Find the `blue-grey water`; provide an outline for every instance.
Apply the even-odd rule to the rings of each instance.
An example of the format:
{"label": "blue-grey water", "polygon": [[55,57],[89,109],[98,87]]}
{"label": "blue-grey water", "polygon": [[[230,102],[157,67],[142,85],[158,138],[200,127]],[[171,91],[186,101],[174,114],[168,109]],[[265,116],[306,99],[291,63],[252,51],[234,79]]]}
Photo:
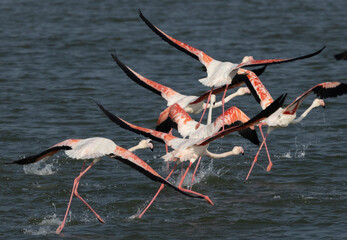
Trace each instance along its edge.
{"label": "blue-grey water", "polygon": [[[153,33],[138,17],[138,8],[155,24],[171,35],[205,52],[216,59],[238,62],[247,54],[259,59],[293,57],[315,51],[326,45],[326,50],[311,59],[267,67],[261,79],[274,98],[288,92],[286,104],[311,87],[324,81],[341,81],[346,83],[347,61],[335,61],[333,55],[347,49],[347,35],[346,0],[331,1],[179,1],[84,1],[2,0],[0,6],[0,162],[9,162],[41,151],[65,139],[100,136],[112,139],[119,145],[128,148],[136,144],[142,137],[120,128],[107,119],[94,104],[93,99],[100,101],[106,108],[134,124],[154,128],[159,113],[166,107],[163,99],[129,80],[113,61],[110,54],[115,48],[120,59],[139,73],[185,94],[199,95],[208,89],[197,81],[205,75],[199,62],[170,46]],[[210,151],[217,152],[230,151],[236,144],[244,147],[245,155],[216,160],[204,158],[198,173],[198,179],[193,189],[210,196],[215,205],[211,206],[203,201],[188,198],[166,187],[153,205],[141,220],[131,218],[144,208],[160,185],[120,162],[106,158],[94,166],[81,180],[79,192],[105,220],[105,224],[100,223],[79,199],[73,199],[70,216],[62,234],[69,239],[306,239],[347,239],[346,142],[347,122],[346,110],[347,96],[326,99],[326,109],[315,108],[302,123],[271,132],[268,139],[269,150],[274,164],[272,171],[266,173],[267,157],[263,150],[249,180],[244,181],[258,147],[235,134],[231,134],[210,144]],[[64,216],[73,181],[80,171],[81,162],[68,158],[63,152],[41,163],[24,167],[19,165],[0,165],[0,239],[57,239],[55,231]],[[148,150],[137,151],[137,155],[146,161],[164,177],[168,173],[160,157],[166,152],[164,146],[157,142],[154,153]],[[235,105],[252,117],[261,110],[252,96],[242,96],[229,103],[227,107]],[[300,113],[311,104],[315,95],[311,95],[303,102]],[[178,169],[170,180],[177,185],[180,175]],[[221,113],[219,109],[214,112],[214,117]]]}

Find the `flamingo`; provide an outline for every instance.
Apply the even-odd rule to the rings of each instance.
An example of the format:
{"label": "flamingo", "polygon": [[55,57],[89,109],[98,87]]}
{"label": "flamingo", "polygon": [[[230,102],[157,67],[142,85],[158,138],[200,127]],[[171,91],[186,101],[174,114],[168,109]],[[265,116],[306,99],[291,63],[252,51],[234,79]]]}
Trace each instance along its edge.
{"label": "flamingo", "polygon": [[[222,113],[213,123],[206,124],[205,126],[203,123],[199,129],[195,129],[196,121],[190,117],[188,113],[178,104],[175,104],[170,107],[168,117],[173,124],[175,124],[178,131],[183,138],[205,138],[212,135],[216,133],[222,129],[223,125],[228,128],[234,126],[240,125],[250,120],[248,116],[242,111],[238,108],[234,106],[229,108],[225,113],[225,118],[223,122],[223,117]],[[249,127],[251,128],[244,129],[239,132],[244,137],[250,140],[253,144],[259,145],[259,141],[254,127]]]}
{"label": "flamingo", "polygon": [[[149,148],[153,149],[153,143],[149,140],[143,140],[137,145],[128,150],[117,145],[112,140],[102,137],[91,137],[93,138],[79,139],[68,139],[54,145],[41,153],[24,158],[20,160],[14,161],[8,164],[30,164],[52,156],[61,150],[65,150],[65,154],[70,157],[79,160],[84,160],[80,174],[75,178],[69,202],[63,221],[56,231],[58,235],[64,227],[73,196],[74,195],[80,199],[95,215],[100,222],[104,224],[103,220],[93,209],[79,194],[77,190],[81,178],[93,165],[101,160],[101,158],[105,156],[116,159],[130,166],[154,181],[160,182],[169,186],[177,191],[190,197],[201,198],[200,196],[192,195],[176,187],[167,181],[162,177],[145,162],[131,152],[138,149]],[[84,169],[85,164],[88,159],[94,159],[88,167]]]}
{"label": "flamingo", "polygon": [[[151,30],[169,44],[174,47],[199,61],[206,67],[207,71],[207,77],[199,80],[202,84],[211,88],[210,95],[215,87],[226,86],[222,99],[223,111],[224,114],[224,100],[227,88],[229,84],[233,84],[233,80],[237,73],[238,69],[245,67],[249,67],[261,65],[265,65],[276,64],[294,61],[312,57],[320,53],[325,47],[325,46],[316,52],[301,56],[293,58],[281,59],[275,59],[255,60],[253,57],[249,56],[244,57],[243,61],[238,64],[230,62],[224,62],[216,60],[208,55],[202,51],[193,47],[174,38],[165,33],[153,24],[144,16],[140,10],[139,11],[140,17]],[[203,115],[196,127],[198,128],[201,122]],[[209,103],[210,97],[208,97],[207,104]]]}
{"label": "flamingo", "polygon": [[[234,106],[228,109],[225,113],[225,121],[223,118],[223,114],[221,115],[212,123],[205,125],[202,124],[200,128],[196,130],[195,127],[197,122],[190,117],[188,113],[183,110],[178,104],[175,104],[170,107],[170,112],[168,116],[173,123],[177,126],[178,131],[184,138],[188,137],[191,138],[205,138],[214,134],[221,130],[223,125],[227,125],[227,128],[245,123],[250,120],[248,116],[239,109]],[[241,136],[245,137],[253,143],[259,146],[259,141],[255,130],[253,126],[244,129],[239,132]],[[201,160],[201,156],[200,156],[196,165],[192,178],[191,185],[190,190],[194,181],[196,172]]]}
{"label": "flamingo", "polygon": [[[339,82],[325,82],[316,85],[305,92],[299,96],[290,104],[285,108],[280,108],[274,113],[269,117],[261,122],[258,126],[262,136],[263,140],[255,157],[253,161],[252,165],[246,178],[247,181],[256,162],[260,151],[264,144],[266,149],[269,162],[267,167],[267,171],[270,171],[273,165],[270,157],[266,143],[266,139],[269,133],[276,128],[282,128],[286,127],[290,124],[296,124],[302,121],[312,109],[320,106],[324,107],[325,105],[324,101],[320,98],[338,97],[336,96],[341,95],[347,93],[347,84]],[[250,90],[252,94],[263,109],[273,102],[273,100],[270,94],[257,76],[250,71],[244,69],[240,69],[237,73],[247,75],[248,80],[246,83]],[[319,97],[314,100],[311,105],[308,109],[304,111],[300,117],[296,118],[296,114],[297,110],[305,98],[313,92]],[[262,126],[268,125],[267,132],[265,138],[262,130]]]}
{"label": "flamingo", "polygon": [[[284,102],[286,95],[282,95],[277,99],[264,110],[244,124],[236,126],[232,126],[224,130],[211,135],[207,137],[201,137],[185,139],[176,137],[170,134],[134,125],[118,117],[107,110],[99,103],[96,103],[109,119],[121,127],[135,133],[140,134],[151,139],[165,144],[175,149],[161,157],[166,161],[176,161],[176,164],[166,179],[168,179],[177,165],[185,161],[189,161],[189,164],[179,183],[178,188],[183,191],[204,197],[207,202],[213,205],[213,203],[208,196],[186,189],[182,188],[182,184],[191,166],[196,160],[198,158],[205,155],[211,158],[220,158],[243,153],[243,149],[239,147],[236,147],[231,151],[219,154],[212,153],[207,150],[209,143],[230,133],[233,132],[242,130],[254,125],[260,121],[265,119],[278,109]],[[159,192],[163,188],[163,184],[152,200],[149,205],[154,201]],[[138,216],[141,218],[144,212]]]}
{"label": "flamingo", "polygon": [[[166,122],[169,110],[171,109],[169,107],[176,103],[180,105],[187,113],[198,114],[203,110],[210,106],[211,106],[210,111],[214,108],[222,106],[222,101],[212,104],[207,104],[203,101],[210,95],[205,93],[199,97],[197,96],[189,96],[181,94],[168,87],[153,81],[144,77],[127,66],[118,58],[115,52],[110,55],[118,65],[125,73],[128,77],[136,83],[158,95],[162,96],[167,102],[167,108],[160,113],[157,124],[156,130],[164,132],[169,132],[171,128],[166,126],[169,124]],[[238,96],[246,95],[251,93],[247,87],[243,87],[238,89],[235,93],[229,95],[224,101],[225,103]],[[236,75],[236,79],[234,84],[229,85],[229,89],[240,86],[246,80],[244,75]],[[255,74],[261,75],[265,69],[265,67],[260,69],[254,70]],[[212,92],[212,95],[219,93],[225,89],[219,88]],[[212,121],[208,118],[208,122]]]}

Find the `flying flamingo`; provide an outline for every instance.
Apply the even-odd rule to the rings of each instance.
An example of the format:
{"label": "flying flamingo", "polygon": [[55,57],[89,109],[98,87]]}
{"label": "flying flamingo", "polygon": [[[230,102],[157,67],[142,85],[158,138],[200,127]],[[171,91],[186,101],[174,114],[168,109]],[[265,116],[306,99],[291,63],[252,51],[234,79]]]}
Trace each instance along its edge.
{"label": "flying flamingo", "polygon": [[[218,117],[214,122],[206,125],[202,124],[199,129],[195,129],[197,122],[190,117],[188,113],[183,110],[178,104],[175,104],[170,107],[170,111],[168,117],[176,126],[180,135],[184,137],[195,138],[205,138],[212,135],[216,133],[222,129],[223,125],[227,128],[234,126],[240,125],[250,120],[248,116],[239,109],[234,106],[228,109],[225,113],[225,119],[223,119],[223,114]],[[240,135],[241,135],[249,140],[254,144],[259,145],[259,141],[255,130],[253,126],[239,131]],[[201,156],[200,156],[197,163],[192,177],[191,186],[192,187],[197,169],[199,165],[201,160]]]}
{"label": "flying flamingo", "polygon": [[[242,111],[238,108],[234,106],[229,108],[225,113],[225,117],[224,122],[222,113],[213,123],[207,124],[201,124],[201,127],[199,129],[195,129],[196,121],[190,117],[188,113],[180,106],[177,104],[175,104],[170,107],[168,118],[175,124],[178,131],[183,138],[205,138],[210,136],[216,133],[222,129],[223,125],[227,128],[234,126],[240,125],[250,120],[248,116]],[[250,127],[240,131],[240,134],[244,137],[250,140],[253,144],[259,145],[259,141],[254,127]]]}
{"label": "flying flamingo", "polygon": [[[116,159],[130,166],[140,172],[154,181],[160,182],[169,186],[187,196],[197,198],[201,198],[201,196],[192,195],[176,187],[167,181],[162,177],[145,162],[131,152],[139,149],[148,148],[153,148],[153,144],[148,140],[143,140],[136,146],[127,150],[117,145],[110,139],[99,137],[92,137],[94,138],[80,139],[68,139],[56,144],[44,151],[36,155],[29,156],[23,159],[12,162],[9,164],[30,164],[52,156],[61,150],[65,150],[66,155],[77,160],[83,160],[83,164],[79,176],[75,178],[69,202],[63,221],[56,231],[58,235],[64,227],[73,196],[74,195],[80,199],[95,215],[100,222],[105,223],[102,219],[92,208],[79,194],[77,191],[81,177],[96,163],[101,160],[101,158],[105,156]],[[94,159],[88,167],[84,169],[85,164],[87,159]]]}
{"label": "flying flamingo", "polygon": [[[282,95],[271,104],[268,107],[253,118],[241,125],[236,126],[232,126],[224,130],[211,135],[207,137],[203,137],[184,139],[176,137],[170,134],[150,129],[137,126],[126,121],[116,116],[104,108],[101,104],[96,103],[109,119],[121,127],[135,133],[140,134],[151,139],[165,144],[174,149],[173,151],[168,153],[162,157],[165,161],[176,161],[176,164],[170,173],[167,177],[168,179],[177,165],[185,161],[189,161],[189,164],[179,183],[178,188],[183,191],[201,196],[213,206],[213,203],[208,196],[186,189],[182,188],[182,184],[191,166],[196,160],[198,158],[205,155],[211,158],[220,158],[243,153],[243,149],[239,147],[236,147],[231,151],[219,154],[212,153],[207,150],[209,143],[232,132],[243,130],[254,125],[260,121],[265,119],[278,109],[284,102],[286,95]],[[150,206],[159,192],[158,192],[149,204]],[[160,191],[163,186],[161,186],[159,190]],[[142,217],[143,213],[138,217]],[[144,210],[145,212],[149,206]]]}
{"label": "flying flamingo", "polygon": [[[240,64],[237,64],[229,62],[222,62],[214,59],[202,51],[191,46],[187,44],[175,39],[165,33],[153,24],[144,16],[140,10],[139,11],[140,17],[151,30],[165,41],[172,46],[194,58],[202,63],[206,67],[207,71],[207,77],[199,80],[202,84],[211,88],[210,95],[215,87],[220,87],[225,86],[225,90],[222,98],[223,112],[224,114],[224,100],[226,92],[228,85],[233,83],[233,80],[237,73],[238,69],[245,67],[250,67],[260,65],[266,65],[275,64],[294,61],[303,59],[311,57],[316,55],[320,53],[325,47],[313,53],[293,58],[281,59],[276,59],[254,60],[252,56],[247,57],[247,55]],[[202,116],[197,127],[198,128],[203,116]],[[207,104],[208,104],[210,97],[208,97]]]}
{"label": "flying flamingo", "polygon": [[[169,107],[176,103],[180,105],[187,113],[199,114],[203,110],[210,106],[212,107],[210,109],[222,106],[222,101],[212,104],[207,104],[203,101],[209,96],[209,92],[202,95],[200,97],[196,96],[189,96],[181,94],[168,87],[148,79],[144,77],[127,66],[122,62],[120,60],[114,52],[112,56],[114,60],[118,65],[126,74],[128,77],[136,83],[158,95],[162,96],[167,102],[168,108],[162,111],[158,119],[156,130],[164,132],[169,132],[171,128],[168,129],[166,120],[170,109]],[[225,98],[225,103],[237,96],[241,96],[246,94],[250,94],[249,88],[240,88],[234,93]],[[243,75],[236,75],[235,79],[235,83],[229,85],[229,89],[237,87],[244,83],[246,77]],[[265,67],[260,69],[254,70],[255,74],[261,75],[265,69]],[[219,88],[214,90],[211,94],[216,94],[224,91],[224,88]],[[212,121],[208,118],[208,122]]]}
{"label": "flying flamingo", "polygon": [[[347,84],[342,83],[338,82],[325,82],[316,85],[305,92],[299,96],[290,104],[285,108],[280,108],[274,113],[269,117],[263,121],[258,125],[262,136],[263,140],[255,157],[246,179],[248,179],[255,163],[256,163],[259,153],[264,144],[266,149],[269,162],[269,164],[267,167],[267,171],[270,171],[273,165],[270,157],[266,143],[266,139],[269,133],[276,128],[285,127],[292,123],[296,124],[302,121],[312,109],[320,106],[324,107],[325,105],[324,101],[318,98],[324,98],[335,97],[347,93]],[[240,69],[237,73],[247,75],[249,80],[245,82],[250,89],[252,94],[263,109],[273,102],[273,100],[270,94],[257,76],[250,71],[244,69]],[[296,112],[302,102],[306,97],[313,92],[319,97],[314,100],[310,107],[305,111],[304,111],[300,117],[296,118]],[[265,137],[262,130],[262,126],[268,125],[267,133]]]}

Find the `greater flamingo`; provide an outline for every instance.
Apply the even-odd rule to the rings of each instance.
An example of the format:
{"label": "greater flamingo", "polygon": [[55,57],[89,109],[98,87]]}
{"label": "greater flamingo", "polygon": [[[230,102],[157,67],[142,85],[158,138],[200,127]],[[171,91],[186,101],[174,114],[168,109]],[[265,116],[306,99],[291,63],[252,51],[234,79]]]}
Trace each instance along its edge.
{"label": "greater flamingo", "polygon": [[[206,125],[202,124],[199,129],[195,129],[197,122],[190,117],[188,113],[183,110],[178,104],[175,104],[170,107],[170,111],[168,117],[177,129],[181,136],[185,137],[194,138],[205,138],[210,136],[216,133],[222,129],[223,125],[227,128],[234,126],[240,125],[250,120],[248,116],[239,109],[234,106],[230,108],[226,111],[224,116],[220,115],[214,122]],[[259,145],[259,141],[255,130],[253,126],[239,131],[240,135],[246,138],[256,145]],[[190,190],[194,181],[196,172],[201,160],[201,156],[200,156],[196,165],[192,178]]]}
{"label": "greater flamingo", "polygon": [[[137,126],[126,121],[118,117],[107,110],[99,103],[96,103],[109,119],[121,127],[135,133],[140,134],[151,139],[165,144],[174,149],[173,151],[168,153],[162,157],[165,161],[176,161],[176,164],[170,173],[167,178],[168,179],[179,162],[189,161],[189,164],[177,187],[181,190],[204,197],[212,206],[213,203],[208,196],[186,189],[181,187],[184,180],[191,166],[196,160],[198,158],[205,155],[211,158],[219,158],[233,155],[243,153],[243,149],[239,147],[236,147],[231,151],[220,154],[213,154],[207,150],[209,143],[230,133],[244,129],[254,125],[260,121],[265,119],[278,109],[283,103],[285,99],[285,95],[282,95],[265,109],[253,118],[241,125],[231,127],[207,137],[203,137],[184,139],[176,137],[170,134],[150,129]],[[158,192],[151,201],[149,205],[153,202],[156,197],[163,186],[161,186]],[[143,212],[139,217],[143,216]]]}
{"label": "greater flamingo", "polygon": [[[153,144],[148,140],[143,140],[136,146],[127,150],[117,145],[110,139],[99,137],[92,137],[94,138],[80,139],[68,139],[54,145],[41,153],[24,158],[20,160],[14,161],[8,164],[30,164],[49,157],[52,156],[61,150],[65,150],[66,155],[77,160],[83,160],[83,164],[79,176],[75,178],[69,202],[63,221],[56,231],[58,235],[64,227],[73,196],[74,195],[80,199],[95,215],[100,222],[105,223],[102,219],[92,208],[79,194],[77,190],[82,176],[96,163],[101,160],[101,158],[105,156],[116,159],[130,166],[140,172],[154,181],[160,182],[167,185],[180,192],[190,197],[201,198],[200,196],[192,195],[176,187],[167,181],[162,177],[145,162],[131,152],[139,149],[148,148],[153,148]],[[85,164],[87,159],[94,159],[88,167],[84,169]]]}
{"label": "greater flamingo", "polygon": [[[162,96],[167,102],[168,108],[161,112],[158,121],[156,129],[163,132],[169,132],[171,128],[167,128],[165,120],[167,120],[167,114],[169,111],[169,107],[176,103],[180,105],[187,113],[199,114],[203,110],[210,106],[214,108],[222,106],[222,101],[212,104],[207,104],[203,101],[210,95],[205,93],[199,97],[197,96],[189,96],[179,93],[168,87],[158,83],[146,78],[133,70],[129,67],[124,64],[117,56],[115,52],[111,55],[118,65],[125,73],[128,77],[136,83],[145,88],[158,95]],[[241,96],[246,94],[250,94],[249,89],[246,87],[240,88],[234,93],[225,98],[225,103],[237,96]],[[240,86],[246,80],[244,75],[236,75],[235,83],[229,85],[229,89]],[[262,68],[260,69],[254,70],[255,74],[261,75],[266,68]],[[212,94],[216,94],[224,91],[224,88],[219,88],[212,92]]]}
{"label": "greater flamingo", "polygon": [[[237,70],[243,67],[248,67],[260,65],[266,65],[275,64],[294,61],[311,57],[316,55],[320,53],[325,47],[313,53],[293,58],[281,59],[276,59],[254,60],[253,57],[245,57],[241,63],[237,64],[229,62],[222,62],[214,59],[202,51],[191,46],[187,44],[175,39],[165,33],[153,24],[144,16],[140,10],[139,11],[140,17],[151,30],[169,44],[179,50],[185,53],[199,61],[206,67],[207,71],[207,77],[199,80],[202,84],[211,88],[210,95],[215,87],[226,86],[222,99],[223,107],[223,114],[224,112],[224,100],[226,92],[228,85],[233,83],[233,78],[237,75]],[[208,104],[210,97],[208,97],[207,104]],[[200,123],[203,116],[202,116],[199,122]],[[198,129],[199,125],[198,123],[197,127]]]}
{"label": "greater flamingo", "polygon": [[[323,98],[336,97],[343,94],[347,93],[347,85],[343,83],[337,82],[325,82],[316,85],[305,92],[299,96],[290,104],[285,108],[280,108],[274,113],[269,117],[263,121],[258,125],[262,136],[263,140],[255,157],[246,179],[246,181],[249,177],[254,165],[257,161],[258,155],[264,144],[265,146],[269,162],[269,164],[267,167],[267,171],[270,171],[273,165],[267,148],[266,139],[269,133],[276,128],[285,127],[292,123],[296,124],[303,120],[312,109],[320,106],[324,107],[325,104],[323,100],[318,98]],[[252,94],[263,109],[273,102],[272,97],[258,77],[250,71],[244,69],[240,69],[237,73],[247,75],[248,79],[246,83],[250,90]],[[304,111],[300,117],[296,118],[296,114],[297,110],[305,98],[313,92],[317,95],[318,99],[315,99],[309,108],[305,111]],[[262,129],[262,125],[268,125],[267,132],[265,138]]]}

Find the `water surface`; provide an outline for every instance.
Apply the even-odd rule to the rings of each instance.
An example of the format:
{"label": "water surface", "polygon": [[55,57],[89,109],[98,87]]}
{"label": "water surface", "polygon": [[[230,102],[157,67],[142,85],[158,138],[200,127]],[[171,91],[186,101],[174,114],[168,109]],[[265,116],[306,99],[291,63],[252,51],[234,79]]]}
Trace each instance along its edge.
{"label": "water surface", "polygon": [[[157,96],[130,81],[112,60],[110,53],[115,50],[122,61],[139,73],[185,94],[198,95],[208,90],[196,80],[205,76],[200,63],[165,43],[148,29],[138,16],[138,8],[154,23],[169,34],[205,52],[216,59],[238,62],[247,54],[259,59],[292,57],[316,51],[326,44],[327,48],[320,55],[302,61],[268,67],[261,79],[274,98],[288,92],[287,105],[310,87],[325,81],[346,81],[346,62],[334,60],[333,55],[346,49],[346,1],[289,2],[285,1],[196,1],[188,3],[173,1],[136,1],[131,4],[127,1],[19,1],[3,1],[0,5],[0,143],[1,162],[7,162],[35,153],[67,138],[108,137],[127,149],[143,138],[112,124],[94,104],[93,99],[100,101],[108,109],[134,124],[154,128],[158,114],[165,108],[165,102]],[[78,200],[73,200],[70,219],[62,233],[70,239],[100,238],[105,239],[180,239],[185,238],[240,239],[347,238],[346,176],[346,96],[326,100],[326,109],[314,109],[302,123],[272,132],[267,140],[274,167],[268,174],[265,170],[267,163],[266,154],[263,150],[248,182],[244,181],[257,148],[234,133],[211,144],[210,151],[217,152],[230,151],[236,144],[245,147],[245,155],[217,160],[204,159],[194,189],[209,196],[216,205],[210,206],[202,201],[187,198],[165,188],[155,203],[141,220],[131,218],[141,211],[160,186],[122,163],[106,158],[97,164],[82,179],[79,192],[105,220],[107,224],[100,224],[91,212]],[[81,163],[60,154],[36,166],[1,165],[0,170],[1,185],[0,204],[0,236],[7,239],[30,239],[39,238],[56,239],[55,230],[63,219],[73,181],[80,169]],[[159,142],[153,154],[148,150],[138,151],[138,155],[164,176],[168,173],[160,158],[166,151]],[[235,105],[252,117],[261,109],[251,96],[242,96],[229,103],[228,107]],[[304,100],[300,113],[312,103],[313,95]],[[170,181],[177,183],[180,175],[178,170]],[[213,117],[222,112],[218,108]]]}

